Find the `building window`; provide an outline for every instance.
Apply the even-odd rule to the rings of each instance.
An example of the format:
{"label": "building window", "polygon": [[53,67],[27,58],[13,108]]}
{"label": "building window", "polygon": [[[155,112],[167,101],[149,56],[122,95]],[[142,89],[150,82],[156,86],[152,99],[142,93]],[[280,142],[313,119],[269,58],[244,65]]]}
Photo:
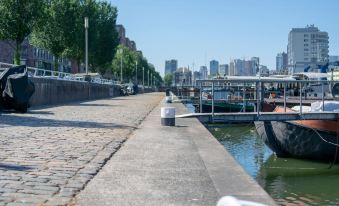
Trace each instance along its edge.
{"label": "building window", "polygon": [[308,61],[309,59],[308,58],[304,58],[304,61]]}

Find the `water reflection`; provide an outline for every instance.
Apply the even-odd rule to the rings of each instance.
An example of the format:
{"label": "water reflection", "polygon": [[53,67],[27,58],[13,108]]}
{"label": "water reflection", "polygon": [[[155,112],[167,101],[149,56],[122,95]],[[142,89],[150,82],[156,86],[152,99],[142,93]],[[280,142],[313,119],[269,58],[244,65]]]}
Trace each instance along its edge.
{"label": "water reflection", "polygon": [[339,190],[337,186],[339,185],[339,165],[334,165],[330,168],[330,163],[325,163],[315,162],[290,158],[277,158],[264,144],[258,136],[253,125],[223,125],[213,124],[206,126],[211,132],[225,147],[245,169],[280,205],[339,205]]}

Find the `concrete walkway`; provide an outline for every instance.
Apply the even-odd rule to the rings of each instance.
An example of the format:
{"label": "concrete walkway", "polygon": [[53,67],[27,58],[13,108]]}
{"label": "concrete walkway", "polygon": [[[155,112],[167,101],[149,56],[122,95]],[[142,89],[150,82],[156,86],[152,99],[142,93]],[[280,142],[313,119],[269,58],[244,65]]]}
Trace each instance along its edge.
{"label": "concrete walkway", "polygon": [[[123,205],[216,205],[219,198],[225,195],[233,195],[241,199],[257,201],[269,205],[276,205],[273,201],[261,187],[249,176],[244,171],[232,157],[197,119],[177,119],[176,127],[160,127],[160,104],[143,122],[118,152],[112,157],[98,174],[76,198],[75,203],[82,206]],[[178,114],[187,112],[182,103],[174,103],[170,106],[176,106]]]}

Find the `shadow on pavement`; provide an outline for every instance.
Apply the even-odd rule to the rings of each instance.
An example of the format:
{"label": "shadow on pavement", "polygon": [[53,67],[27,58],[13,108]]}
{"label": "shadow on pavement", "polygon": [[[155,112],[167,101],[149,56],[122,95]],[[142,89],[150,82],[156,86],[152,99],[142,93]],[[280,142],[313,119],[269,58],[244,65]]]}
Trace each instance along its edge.
{"label": "shadow on pavement", "polygon": [[95,106],[110,107],[116,107],[121,105],[116,105],[104,104],[100,104],[86,103],[81,103],[78,105],[75,106]]}
{"label": "shadow on pavement", "polygon": [[21,116],[9,115],[7,114],[2,116],[0,120],[0,125],[2,124],[12,126],[16,126],[37,127],[64,127],[85,128],[120,128],[125,129],[123,128],[132,129],[136,129],[136,127],[126,125],[111,123],[103,123],[87,121],[78,121],[62,120],[48,119],[26,116]]}
{"label": "shadow on pavement", "polygon": [[19,165],[9,164],[4,164],[0,163],[0,170],[10,170],[21,171],[25,171],[35,169],[34,167],[26,166]]}
{"label": "shadow on pavement", "polygon": [[[27,113],[28,114],[46,115],[53,115],[54,113],[55,112],[47,111],[32,110],[28,110]],[[22,114],[22,113],[17,111],[11,110],[2,110],[1,113],[6,114]]]}
{"label": "shadow on pavement", "polygon": [[124,101],[125,100],[130,100],[128,101],[133,100],[134,101],[137,99],[129,98],[112,98],[112,100],[119,100],[120,102],[120,100]]}
{"label": "shadow on pavement", "polygon": [[28,112],[26,113],[30,114],[45,115],[53,115],[54,113],[55,112],[47,111],[42,111],[28,110]]}

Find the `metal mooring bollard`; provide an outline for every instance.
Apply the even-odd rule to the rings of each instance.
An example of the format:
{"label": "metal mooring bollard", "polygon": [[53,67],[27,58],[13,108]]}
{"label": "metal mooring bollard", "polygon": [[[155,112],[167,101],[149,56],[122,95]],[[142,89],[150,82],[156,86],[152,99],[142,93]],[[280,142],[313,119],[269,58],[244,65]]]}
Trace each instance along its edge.
{"label": "metal mooring bollard", "polygon": [[162,107],[161,110],[161,125],[164,126],[175,126],[175,108],[173,107]]}

